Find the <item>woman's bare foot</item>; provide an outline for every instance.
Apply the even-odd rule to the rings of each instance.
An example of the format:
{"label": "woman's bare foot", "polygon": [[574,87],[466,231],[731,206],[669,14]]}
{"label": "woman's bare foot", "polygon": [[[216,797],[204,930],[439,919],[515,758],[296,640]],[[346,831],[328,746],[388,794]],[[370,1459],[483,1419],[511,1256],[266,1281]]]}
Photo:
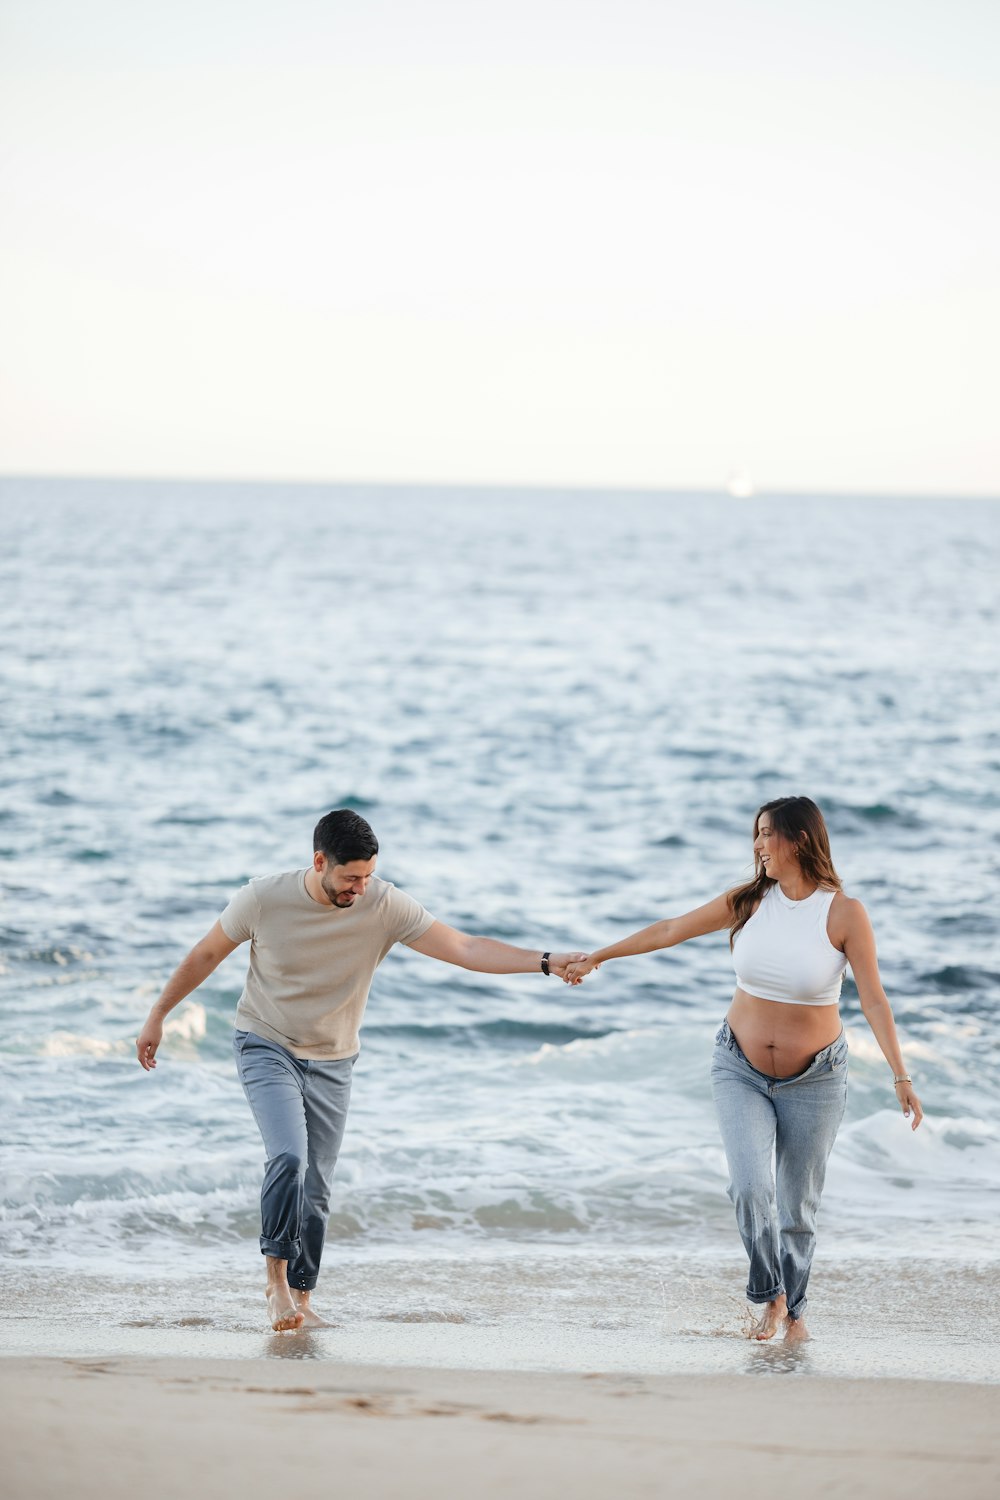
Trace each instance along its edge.
{"label": "woman's bare foot", "polygon": [[325,1328],[334,1326],[313,1309],[310,1304],[310,1290],[303,1291],[291,1288],[291,1294],[295,1307],[303,1316],[302,1326],[306,1328]]}
{"label": "woman's bare foot", "polygon": [[751,1328],[749,1337],[756,1341],[767,1341],[773,1338],[787,1319],[787,1304],[785,1294],[781,1295],[773,1301],[765,1304],[762,1312]]}
{"label": "woman's bare foot", "polygon": [[783,1341],[790,1344],[797,1344],[807,1342],[811,1337],[802,1318],[796,1319],[788,1318]]}

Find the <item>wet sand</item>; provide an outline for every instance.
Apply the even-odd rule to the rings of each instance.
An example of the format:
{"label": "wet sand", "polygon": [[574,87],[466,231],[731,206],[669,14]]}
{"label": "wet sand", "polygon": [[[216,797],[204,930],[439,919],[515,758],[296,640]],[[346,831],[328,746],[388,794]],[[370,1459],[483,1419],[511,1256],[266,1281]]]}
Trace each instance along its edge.
{"label": "wet sand", "polygon": [[504,1253],[466,1257],[339,1248],[316,1304],[335,1326],[314,1335],[274,1335],[267,1326],[259,1265],[238,1255],[219,1256],[207,1267],[150,1266],[143,1282],[119,1264],[99,1275],[77,1269],[55,1273],[19,1262],[0,1282],[0,1353],[12,1358],[290,1360],[343,1367],[626,1374],[937,1381],[1000,1383],[1000,1262],[826,1257],[815,1274],[817,1293],[807,1316],[813,1339],[802,1348],[748,1342],[742,1250],[726,1258],[587,1248],[544,1253],[537,1247],[511,1246]]}
{"label": "wet sand", "polygon": [[428,1500],[463,1496],[580,1497],[738,1494],[745,1500],[789,1494],[850,1494],[854,1497],[991,1497],[1000,1492],[1000,1386],[923,1381],[647,1375],[402,1368],[262,1359],[12,1357],[0,1361],[0,1402],[5,1424],[5,1492],[14,1500],[40,1500],[62,1494],[86,1500],[160,1500],[189,1494],[201,1500],[250,1500],[291,1491],[304,1497],[343,1494]]}

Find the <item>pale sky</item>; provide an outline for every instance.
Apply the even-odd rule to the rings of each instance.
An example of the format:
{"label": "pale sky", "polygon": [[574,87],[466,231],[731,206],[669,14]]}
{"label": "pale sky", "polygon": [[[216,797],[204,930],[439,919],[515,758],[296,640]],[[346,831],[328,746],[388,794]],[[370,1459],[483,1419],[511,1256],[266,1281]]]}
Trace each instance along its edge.
{"label": "pale sky", "polygon": [[0,0],[0,472],[711,487],[742,470],[761,488],[1000,495],[1000,2],[990,0],[338,0]]}

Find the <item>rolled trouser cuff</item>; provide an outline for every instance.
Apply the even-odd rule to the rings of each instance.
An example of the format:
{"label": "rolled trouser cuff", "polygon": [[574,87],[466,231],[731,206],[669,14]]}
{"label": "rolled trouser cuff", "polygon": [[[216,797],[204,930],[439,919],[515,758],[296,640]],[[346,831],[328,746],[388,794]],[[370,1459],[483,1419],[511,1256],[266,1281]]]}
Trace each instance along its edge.
{"label": "rolled trouser cuff", "polygon": [[318,1274],[311,1276],[304,1273],[294,1273],[288,1274],[288,1283],[291,1288],[298,1291],[306,1292],[310,1292],[315,1289],[318,1281]]}
{"label": "rolled trouser cuff", "polygon": [[300,1242],[297,1238],[283,1240],[267,1238],[261,1235],[260,1240],[261,1253],[266,1256],[287,1261],[292,1261],[300,1255]]}

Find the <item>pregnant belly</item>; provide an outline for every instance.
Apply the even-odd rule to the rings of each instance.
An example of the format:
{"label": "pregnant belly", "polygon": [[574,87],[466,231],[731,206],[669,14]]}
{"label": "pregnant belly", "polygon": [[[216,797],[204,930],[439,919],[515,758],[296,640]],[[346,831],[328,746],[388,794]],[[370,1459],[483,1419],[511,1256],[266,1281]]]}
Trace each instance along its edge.
{"label": "pregnant belly", "polygon": [[815,1055],[836,1040],[842,1030],[838,1004],[814,1005],[782,1003],[755,997],[737,988],[726,1019],[740,1048],[753,1067],[771,1077],[786,1078],[801,1072],[810,1064]]}

